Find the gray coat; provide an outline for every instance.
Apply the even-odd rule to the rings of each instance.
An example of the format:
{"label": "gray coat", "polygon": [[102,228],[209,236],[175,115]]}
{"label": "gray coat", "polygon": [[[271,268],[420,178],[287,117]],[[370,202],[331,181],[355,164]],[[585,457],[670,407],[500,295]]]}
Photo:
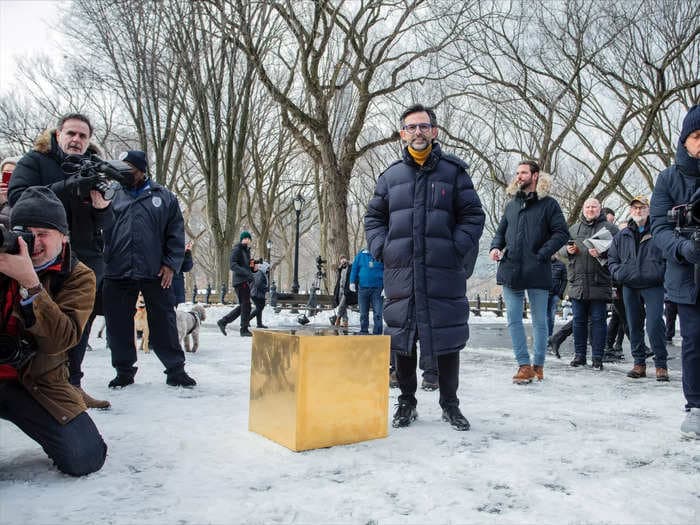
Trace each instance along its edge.
{"label": "gray coat", "polygon": [[[570,227],[570,238],[576,242],[579,252],[574,255],[569,255],[566,251],[566,246],[560,250],[561,257],[568,261],[567,267],[568,277],[568,294],[571,299],[586,300],[602,300],[608,302],[612,300],[612,280],[607,264],[603,265],[588,253],[588,248],[583,244],[583,240],[587,239],[602,228],[607,228],[614,237],[618,232],[618,228],[606,220],[605,216],[601,215],[590,222],[582,216],[580,221]],[[602,254],[601,259],[606,259],[608,254]]]}
{"label": "gray coat", "polygon": [[423,166],[416,164],[405,147],[402,160],[395,162],[380,176],[365,216],[365,227],[369,250],[377,261],[383,262],[385,298],[384,319],[387,325],[385,333],[391,336],[392,349],[402,354],[410,354],[417,335],[423,356],[444,354],[462,350],[468,338],[468,303],[466,297],[467,266],[471,264],[483,230],[485,216],[481,204],[468,173],[466,163],[456,157],[443,154],[438,144],[433,144],[432,152]]}

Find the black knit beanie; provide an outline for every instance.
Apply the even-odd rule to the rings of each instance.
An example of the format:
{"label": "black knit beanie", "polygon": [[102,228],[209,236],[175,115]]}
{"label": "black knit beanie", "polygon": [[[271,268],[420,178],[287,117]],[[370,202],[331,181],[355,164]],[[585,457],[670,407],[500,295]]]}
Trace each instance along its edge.
{"label": "black knit beanie", "polygon": [[680,143],[684,144],[689,135],[695,131],[700,129],[700,105],[696,105],[691,107],[683,121],[682,128],[680,136]]}
{"label": "black knit beanie", "polygon": [[67,220],[66,213],[62,203],[54,193],[46,187],[40,186],[33,186],[25,190],[15,204],[11,209],[10,223],[13,228],[17,226],[30,227],[40,227],[54,229],[59,231],[64,234],[68,234],[69,230]]}

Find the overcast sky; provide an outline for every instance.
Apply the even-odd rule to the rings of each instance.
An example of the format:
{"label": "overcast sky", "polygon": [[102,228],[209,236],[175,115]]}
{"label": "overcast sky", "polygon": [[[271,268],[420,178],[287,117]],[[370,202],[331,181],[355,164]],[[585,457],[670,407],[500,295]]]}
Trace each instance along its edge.
{"label": "overcast sky", "polygon": [[58,23],[59,6],[67,2],[39,0],[0,0],[0,93],[6,92],[13,83],[16,67],[16,59],[22,59],[40,52],[49,53],[56,49],[56,45],[60,36],[51,28]]}

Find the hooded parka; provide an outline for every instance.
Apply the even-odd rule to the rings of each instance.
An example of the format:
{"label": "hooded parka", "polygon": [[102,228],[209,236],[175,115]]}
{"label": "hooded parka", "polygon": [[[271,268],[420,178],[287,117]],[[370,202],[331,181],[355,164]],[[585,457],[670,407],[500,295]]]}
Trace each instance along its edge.
{"label": "hooded parka", "polygon": [[385,305],[383,314],[392,349],[404,355],[411,353],[415,337],[419,337],[421,354],[426,357],[456,352],[464,347],[468,338],[468,304],[466,293],[467,266],[471,266],[483,229],[485,216],[479,199],[467,171],[467,163],[454,156],[443,154],[439,145],[434,142],[431,152],[423,167],[416,163],[405,147],[402,159],[391,165],[379,178],[365,216],[365,227],[369,250],[374,258],[384,264]]}

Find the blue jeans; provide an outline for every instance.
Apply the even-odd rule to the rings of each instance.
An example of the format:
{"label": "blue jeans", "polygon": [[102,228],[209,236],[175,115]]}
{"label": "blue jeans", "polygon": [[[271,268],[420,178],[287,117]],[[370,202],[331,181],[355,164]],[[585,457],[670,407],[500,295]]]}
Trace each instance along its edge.
{"label": "blue jeans", "polygon": [[530,311],[532,320],[534,356],[532,364],[543,367],[545,360],[545,353],[547,341],[547,308],[549,291],[544,289],[514,290],[505,286],[503,286],[503,295],[506,305],[508,327],[512,342],[515,356],[519,366],[531,364],[523,322],[523,313],[525,293],[527,290],[527,295],[530,302]]}
{"label": "blue jeans", "polygon": [[602,360],[604,351],[604,347],[607,331],[607,303],[603,300],[586,300],[572,299],[573,319],[573,328],[575,355],[585,358],[587,351],[589,320],[590,316],[590,323],[592,354],[592,358],[598,360]]}
{"label": "blue jeans", "polygon": [[82,476],[99,470],[105,462],[107,447],[93,422],[87,413],[83,412],[66,424],[61,424],[16,381],[0,381],[0,418],[10,421],[41,446],[60,471],[72,476]]}
{"label": "blue jeans", "polygon": [[664,297],[664,286],[636,289],[623,286],[623,297],[629,329],[629,336],[635,365],[644,365],[646,361],[644,342],[644,321],[641,314],[643,299],[646,312],[646,330],[654,357],[655,368],[667,368],[667,352],[665,340],[665,325],[663,317]]}
{"label": "blue jeans", "polygon": [[548,299],[547,310],[547,320],[548,336],[552,336],[557,309],[560,301],[560,297],[555,294],[553,295],[549,295]]}
{"label": "blue jeans", "polygon": [[382,289],[374,287],[360,287],[358,293],[358,303],[360,315],[360,332],[364,334],[369,332],[369,310],[371,305],[373,313],[373,335],[381,335],[383,332],[383,300],[381,294]]}
{"label": "blue jeans", "polygon": [[682,383],[684,396],[687,402],[685,408],[689,410],[691,408],[700,408],[700,301],[695,304],[678,304],[678,315],[680,323],[680,329],[682,340]]}

